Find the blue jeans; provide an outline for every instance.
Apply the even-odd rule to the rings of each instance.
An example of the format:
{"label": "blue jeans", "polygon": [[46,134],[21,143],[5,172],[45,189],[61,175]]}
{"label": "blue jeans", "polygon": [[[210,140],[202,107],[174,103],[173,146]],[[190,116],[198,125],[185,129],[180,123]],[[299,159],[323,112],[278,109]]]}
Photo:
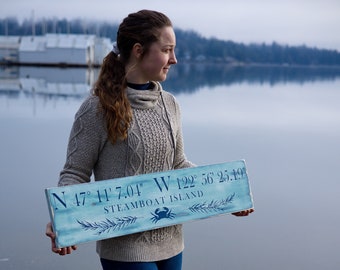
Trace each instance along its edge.
{"label": "blue jeans", "polygon": [[182,253],[179,254],[171,258],[165,260],[153,262],[123,262],[104,259],[100,258],[103,269],[104,270],[181,270],[182,268]]}

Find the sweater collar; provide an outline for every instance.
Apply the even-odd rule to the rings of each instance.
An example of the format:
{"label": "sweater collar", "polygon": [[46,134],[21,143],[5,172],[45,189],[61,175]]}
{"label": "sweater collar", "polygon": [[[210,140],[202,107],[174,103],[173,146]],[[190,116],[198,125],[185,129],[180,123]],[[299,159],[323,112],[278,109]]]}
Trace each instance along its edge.
{"label": "sweater collar", "polygon": [[153,89],[147,90],[138,90],[128,87],[127,86],[126,93],[129,101],[132,108],[139,109],[146,109],[153,108],[156,104],[161,94],[162,88],[159,82],[152,82],[154,86]]}

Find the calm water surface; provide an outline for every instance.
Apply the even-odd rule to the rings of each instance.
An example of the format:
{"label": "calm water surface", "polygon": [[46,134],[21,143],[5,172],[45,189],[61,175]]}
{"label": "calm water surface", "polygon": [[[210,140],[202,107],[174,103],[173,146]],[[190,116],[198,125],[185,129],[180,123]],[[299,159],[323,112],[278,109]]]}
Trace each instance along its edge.
{"label": "calm water surface", "polygon": [[[338,231],[340,224],[340,215],[337,210],[340,203],[340,175],[338,169],[340,161],[340,76],[334,74],[327,78],[315,76],[307,80],[271,80],[264,78],[248,80],[244,77],[236,81],[212,81],[208,84],[200,83],[180,84],[174,93],[181,105],[186,152],[189,159],[200,165],[242,159],[246,160],[253,194],[256,212],[247,218],[239,218],[228,215],[185,224],[186,249],[184,255],[184,270],[213,269],[258,270],[267,269],[284,270],[289,269],[330,270],[337,269],[340,264],[340,238]],[[95,252],[93,243],[80,245],[74,255],[62,257],[51,253],[49,240],[44,234],[46,224],[49,218],[43,188],[55,186],[65,159],[66,145],[74,114],[85,96],[89,85],[97,75],[90,72],[66,71],[67,77],[59,72],[48,72],[42,77],[44,69],[31,71],[23,69],[19,71],[20,81],[16,76],[1,76],[0,103],[0,159],[1,177],[0,200],[0,269],[50,269],[100,269],[99,261]],[[165,83],[166,87],[171,90],[172,84]],[[171,79],[176,80],[176,72]]]}

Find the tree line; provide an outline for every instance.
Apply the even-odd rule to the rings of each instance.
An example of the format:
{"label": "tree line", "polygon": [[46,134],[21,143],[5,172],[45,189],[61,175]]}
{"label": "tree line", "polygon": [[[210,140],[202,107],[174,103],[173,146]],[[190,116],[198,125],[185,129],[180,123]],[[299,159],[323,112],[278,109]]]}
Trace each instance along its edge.
{"label": "tree line", "polygon": [[[331,66],[340,65],[340,52],[335,50],[331,50],[307,47],[306,45],[296,46],[281,45],[275,42],[271,44],[249,44],[239,43],[229,40],[222,40],[215,38],[206,38],[194,31],[186,31],[176,28],[175,30],[177,38],[176,56],[179,60],[189,62],[203,62],[239,64],[281,65],[326,66]],[[93,34],[102,37],[106,37],[115,40],[118,28],[118,24],[101,21],[88,21],[77,19],[71,20],[52,18],[54,19],[40,19],[36,21],[25,19],[21,23],[13,16],[8,18],[0,19],[0,35],[15,35],[19,36],[32,35],[43,35],[47,33],[76,34]]]}

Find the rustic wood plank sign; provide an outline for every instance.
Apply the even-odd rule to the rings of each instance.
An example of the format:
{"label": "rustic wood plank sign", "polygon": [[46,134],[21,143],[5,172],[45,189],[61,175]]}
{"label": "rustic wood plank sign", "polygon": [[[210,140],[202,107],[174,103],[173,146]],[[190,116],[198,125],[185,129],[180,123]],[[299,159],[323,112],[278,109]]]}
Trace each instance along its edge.
{"label": "rustic wood plank sign", "polygon": [[254,207],[246,167],[244,160],[224,163],[162,172],[81,184],[45,189],[53,229],[56,234],[56,243],[58,247],[62,247],[129,234],[182,223],[193,220],[203,219],[222,214],[241,211]]}

